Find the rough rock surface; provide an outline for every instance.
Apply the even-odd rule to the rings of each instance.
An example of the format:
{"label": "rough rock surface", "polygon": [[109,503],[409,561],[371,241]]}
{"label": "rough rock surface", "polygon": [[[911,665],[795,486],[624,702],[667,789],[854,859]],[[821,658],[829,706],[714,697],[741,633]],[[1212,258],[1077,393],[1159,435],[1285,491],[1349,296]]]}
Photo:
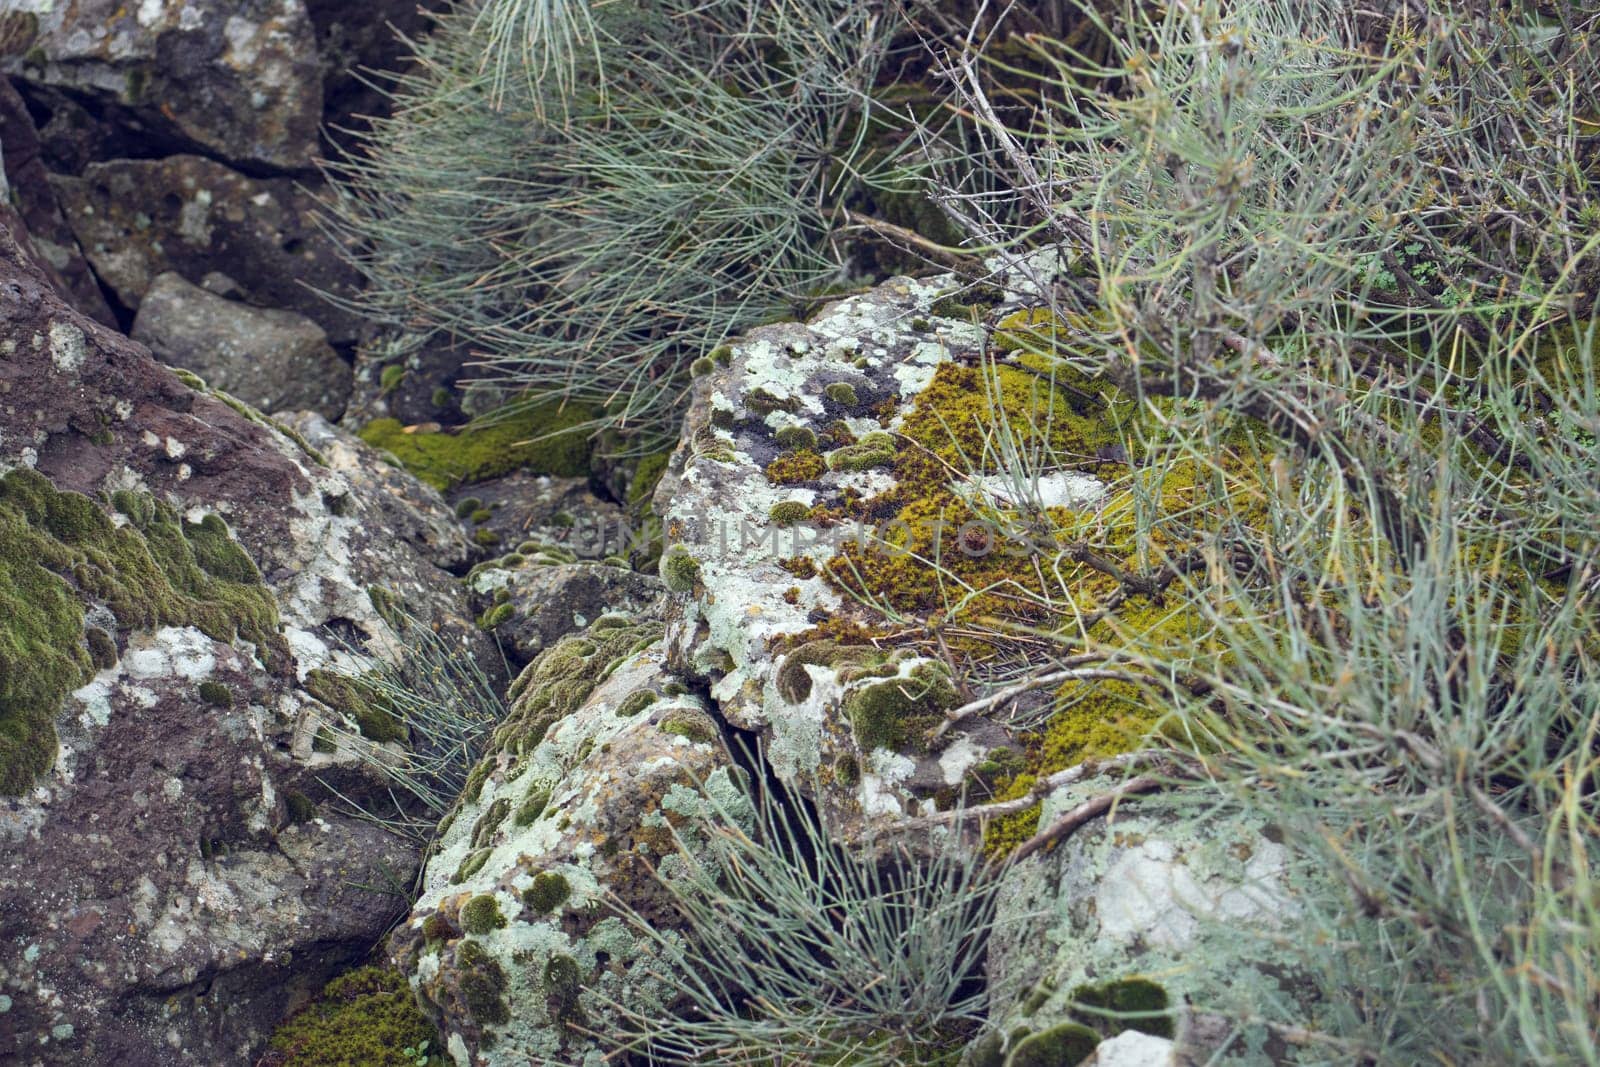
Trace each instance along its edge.
{"label": "rough rock surface", "polygon": [[[1230,1025],[1215,1026],[1216,1016],[1188,1011],[1191,1002],[1211,1007],[1295,996],[1292,978],[1266,962],[1266,939],[1251,943],[1248,930],[1266,936],[1293,917],[1297,908],[1288,852],[1260,822],[1221,813],[1202,820],[1179,810],[1131,805],[1086,826],[1053,851],[1026,859],[1006,872],[988,955],[992,1026],[1013,1040],[1069,1020],[1077,989],[1109,979],[1149,975],[1166,991],[1181,1062],[1205,1063]],[[1117,784],[1113,776],[1090,777],[1055,791],[1042,807],[1041,825]],[[1229,1047],[1230,1062],[1275,1062],[1257,1035]]]}
{"label": "rough rock surface", "polygon": [[127,5],[114,0],[75,0],[71,3],[21,0],[20,11],[36,15],[32,42],[10,66],[27,79],[94,99],[100,107],[130,114],[157,140],[198,145],[209,153],[237,162],[292,169],[308,167],[317,152],[323,90],[314,29],[302,0],[149,0]]}
{"label": "rough rock surface", "polygon": [[622,613],[636,618],[649,612],[665,591],[660,579],[613,563],[578,562],[557,548],[541,546],[525,556],[520,550],[474,569],[470,585],[481,608],[480,625],[494,634],[512,665],[520,667],[560,639],[608,613]]}
{"label": "rough rock surface", "polygon": [[610,615],[536,659],[514,685],[515,707],[428,860],[421,896],[409,919],[391,938],[391,951],[445,1034],[448,1050],[457,1064],[579,1063],[597,1052],[580,1028],[605,1032],[612,1000],[642,1011],[658,1010],[675,996],[658,948],[595,906],[608,892],[656,922],[666,898],[649,867],[669,863],[677,848],[667,816],[691,814],[702,801],[701,787],[730,807],[739,804],[720,730],[699,699],[684,692],[665,668],[658,625]]}
{"label": "rough rock surface", "polygon": [[532,540],[566,549],[577,559],[596,560],[627,554],[628,519],[624,508],[594,495],[586,479],[553,477],[520,471],[456,489],[448,498],[472,527],[474,535],[490,542],[502,554]]}
{"label": "rough rock surface", "polygon": [[407,424],[438,422],[449,425],[467,421],[473,414],[493,406],[478,403],[477,394],[469,398],[460,384],[466,363],[471,359],[470,345],[452,343],[443,335],[426,338],[386,329],[363,338],[354,356],[355,385],[346,423],[357,427],[378,418],[396,418]]}
{"label": "rough rock surface", "polygon": [[214,388],[220,389],[267,413],[310,409],[337,421],[350,393],[350,367],[332,350],[322,329],[305,317],[286,310],[257,308],[210,293],[170,271],[154,279],[139,308],[130,336],[148,347],[162,362],[192,371]]}
{"label": "rough rock surface", "polygon": [[[983,329],[971,323],[931,315],[931,305],[954,284],[947,277],[928,280],[895,279],[871,291],[827,306],[808,324],[788,323],[758,328],[736,344],[698,384],[682,441],[656,491],[653,505],[665,524],[669,549],[661,562],[670,587],[681,593],[666,636],[675,666],[705,680],[723,715],[740,729],[761,731],[777,773],[788,780],[804,780],[817,773],[838,827],[922,810],[935,790],[956,785],[996,738],[980,718],[948,734],[936,751],[914,754],[873,744],[855,729],[845,707],[856,694],[882,687],[920,689],[930,661],[914,655],[884,655],[870,666],[809,660],[797,650],[786,652],[779,643],[831,618],[882,627],[883,616],[843,598],[820,577],[800,577],[783,564],[804,555],[815,567],[830,559],[835,549],[824,536],[859,536],[847,528],[784,527],[771,516],[774,506],[790,501],[808,507],[847,490],[868,498],[894,484],[887,470],[824,470],[801,486],[774,485],[764,469],[785,450],[776,437],[793,429],[820,438],[839,422],[856,436],[894,431],[909,400],[927,386],[940,363],[976,357],[987,341]],[[845,405],[827,394],[838,383],[849,385],[855,403]]]}
{"label": "rough rock surface", "polygon": [[[403,904],[381,888],[416,862],[413,847],[343,813],[323,780],[358,798],[371,786],[352,747],[318,750],[319,725],[341,716],[302,687],[310,672],[355,653],[396,647],[383,605],[398,603],[485,653],[482,636],[466,623],[461,586],[442,568],[467,557],[457,524],[432,494],[414,491],[402,507],[381,483],[352,480],[252,410],[191,387],[142,348],[73,312],[30,267],[7,231],[0,231],[0,460],[6,593],[22,578],[36,595],[0,619],[7,667],[0,708],[9,794],[0,799],[0,1044],[22,1063],[247,1063],[292,996],[367,949]],[[37,627],[52,622],[62,633],[46,640]]]}
{"label": "rough rock surface", "polygon": [[25,103],[8,80],[0,76],[0,154],[3,158],[3,168],[0,172],[0,211],[14,216],[7,224],[58,292],[62,293],[76,308],[105,325],[117,324],[64,216],[48,178],[39,140]]}
{"label": "rough rock surface", "polygon": [[228,276],[251,304],[295,311],[318,323],[336,346],[355,340],[361,319],[323,299],[318,292],[348,295],[358,286],[358,276],[313,221],[313,199],[290,179],[252,179],[200,155],[175,155],[160,159],[120,159],[90,164],[79,177],[52,176],[51,181],[75,235],[98,275],[124,305],[135,310],[157,275],[173,270],[198,285],[213,271]]}

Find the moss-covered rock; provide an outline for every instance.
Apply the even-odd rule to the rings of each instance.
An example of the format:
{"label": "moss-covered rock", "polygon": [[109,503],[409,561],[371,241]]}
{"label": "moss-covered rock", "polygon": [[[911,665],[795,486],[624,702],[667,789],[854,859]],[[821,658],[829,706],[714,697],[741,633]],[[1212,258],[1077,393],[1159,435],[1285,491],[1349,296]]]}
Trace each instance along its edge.
{"label": "moss-covered rock", "polygon": [[53,721],[66,695],[89,679],[97,665],[115,663],[115,643],[102,630],[100,639],[85,635],[83,615],[88,604],[105,604],[122,628],[147,630],[160,626],[193,626],[219,641],[251,641],[264,661],[280,669],[287,665],[288,649],[279,628],[276,604],[248,556],[214,514],[192,523],[144,494],[118,492],[113,503],[126,522],[119,527],[102,507],[81,494],[58,491],[42,474],[18,469],[0,478],[0,794],[19,794],[54,763],[56,743]]}
{"label": "moss-covered rock", "polygon": [[490,750],[521,754],[537,746],[551,726],[578,708],[624,659],[659,640],[662,627],[654,622],[633,623],[623,619],[602,619],[583,634],[564,639],[540,655],[518,676],[511,689],[512,712],[496,731]]}
{"label": "moss-covered rock", "polygon": [[483,481],[520,468],[536,473],[570,477],[588,473],[592,448],[583,427],[595,413],[575,404],[531,403],[502,417],[454,432],[440,430],[409,432],[397,419],[376,419],[361,430],[361,438],[372,446],[390,452],[411,472],[443,492],[460,485]]}
{"label": "moss-covered rock", "polygon": [[1095,1031],[1076,1023],[1063,1023],[1027,1037],[1017,1044],[1005,1061],[1007,1067],[1075,1067],[1096,1052],[1100,1039]]}
{"label": "moss-covered rock", "polygon": [[481,894],[471,898],[461,908],[460,917],[462,929],[469,934],[483,935],[505,926],[506,920],[495,897],[491,894]]}

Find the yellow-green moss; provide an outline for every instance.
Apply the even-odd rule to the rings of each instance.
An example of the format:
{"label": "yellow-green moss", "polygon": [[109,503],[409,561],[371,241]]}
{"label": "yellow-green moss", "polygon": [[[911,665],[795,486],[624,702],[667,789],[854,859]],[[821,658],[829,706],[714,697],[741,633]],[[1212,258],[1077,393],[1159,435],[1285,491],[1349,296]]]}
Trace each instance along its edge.
{"label": "yellow-green moss", "polygon": [[1007,1067],[1076,1067],[1097,1050],[1100,1039],[1096,1032],[1080,1024],[1071,1022],[1058,1025],[1024,1038],[1012,1051],[1006,1061]]}
{"label": "yellow-green moss", "polygon": [[513,683],[509,695],[513,702],[511,714],[496,729],[487,760],[478,764],[468,782],[481,788],[483,777],[500,751],[520,755],[530,752],[543,738],[551,726],[576,710],[598,685],[630,655],[648,647],[660,638],[663,629],[656,623],[634,623],[621,616],[603,616],[582,634],[567,637],[537,656]]}
{"label": "yellow-green moss", "polygon": [[460,916],[462,929],[468,934],[485,935],[496,929],[506,927],[506,921],[493,894],[484,893],[473,897],[462,906]]}
{"label": "yellow-green moss", "polygon": [[491,631],[511,620],[516,614],[515,606],[507,601],[496,604],[488,609],[477,619],[476,624],[479,629],[486,631]]}
{"label": "yellow-green moss", "polygon": [[896,452],[894,438],[885,432],[868,433],[856,443],[834,450],[826,455],[826,463],[830,470],[854,472],[888,465],[893,462]]}
{"label": "yellow-green moss", "polygon": [[558,954],[549,958],[544,969],[544,989],[546,996],[546,1006],[551,1018],[563,1022],[578,1022],[583,1018],[578,999],[581,991],[581,972],[576,962],[570,955]]}
{"label": "yellow-green moss", "polygon": [[661,556],[659,567],[659,572],[668,590],[677,593],[686,593],[692,591],[700,576],[700,564],[688,551],[680,546],[675,546]]}
{"label": "yellow-green moss", "polygon": [[768,464],[765,470],[766,477],[774,484],[785,485],[798,484],[819,479],[827,471],[827,464],[821,455],[810,449],[797,449],[780,455]]}
{"label": "yellow-green moss", "polygon": [[1146,978],[1131,977],[1114,981],[1076,987],[1070,995],[1074,1017],[1083,1024],[1094,1027],[1110,1038],[1129,1029],[1170,1039],[1175,1031],[1169,1010],[1169,998],[1162,986]]}
{"label": "yellow-green moss", "polygon": [[544,813],[550,798],[550,792],[548,788],[536,785],[528,790],[522,802],[517,808],[513,818],[516,825],[525,827],[531,825]]}
{"label": "yellow-green moss", "polygon": [[310,822],[316,817],[317,805],[309,796],[302,792],[290,789],[285,795],[285,804],[290,822],[296,824]]}
{"label": "yellow-green moss", "polygon": [[522,894],[523,905],[530,915],[540,917],[547,915],[563,904],[569,898],[571,891],[570,886],[566,878],[558,872],[544,871],[535,876],[532,883]]}
{"label": "yellow-green moss", "polygon": [[834,382],[825,387],[824,394],[827,399],[847,409],[854,409],[860,404],[857,392],[851,384],[846,382]]}
{"label": "yellow-green moss", "polygon": [[207,703],[220,708],[230,708],[233,704],[233,692],[227,685],[213,681],[207,680],[200,683],[197,689],[201,698]]}
{"label": "yellow-green moss", "polygon": [[487,846],[492,842],[494,834],[500,825],[511,813],[511,800],[505,796],[496,800],[486,809],[473,826],[471,841],[472,847],[479,848]]}
{"label": "yellow-green moss", "polygon": [[697,744],[716,744],[720,739],[720,732],[715,722],[705,712],[690,708],[679,708],[668,712],[657,725],[663,733],[684,737]]}
{"label": "yellow-green moss", "polygon": [[457,984],[468,1012],[476,1022],[486,1025],[502,1025],[510,1021],[511,1013],[505,997],[509,984],[505,971],[497,961],[475,941],[468,940],[461,943],[456,952]]}
{"label": "yellow-green moss", "polygon": [[16,470],[0,478],[0,794],[20,794],[53,764],[56,748],[53,721],[66,695],[89,679],[98,663],[115,662],[115,641],[84,634],[84,606],[97,601],[108,606],[121,628],[134,629],[192,625],[219,641],[250,640],[271,669],[280,669],[288,663],[287,646],[279,630],[275,601],[250,560],[215,515],[193,524],[144,494],[118,493],[116,499],[129,521],[119,529],[99,506],[80,494],[59,491],[36,471]]}
{"label": "yellow-green moss", "polygon": [[458,867],[457,871],[451,876],[451,883],[458,884],[467,881],[482,869],[492,854],[492,849],[486,847],[477,849],[466,856]]}
{"label": "yellow-green moss", "polygon": [[593,411],[580,405],[546,403],[526,407],[504,419],[451,432],[440,431],[407,433],[398,419],[377,419],[359,431],[361,438],[374,447],[389,451],[413,474],[442,491],[523,469],[539,474],[572,477],[588,474],[591,445],[581,427],[593,417]]}
{"label": "yellow-green moss", "polygon": [[817,445],[817,435],[807,427],[799,425],[789,425],[781,428],[775,432],[773,440],[780,448],[796,450],[814,450]]}
{"label": "yellow-green moss", "polygon": [[959,699],[946,667],[935,662],[918,663],[905,678],[894,677],[853,691],[845,698],[844,707],[858,745],[867,753],[879,747],[899,751],[909,749],[920,751],[925,747],[926,732],[943,720],[943,712],[956,706]]}
{"label": "yellow-green moss", "polygon": [[616,710],[616,715],[620,717],[631,717],[640,713],[658,701],[660,697],[654,690],[647,688],[641,688],[630,693],[619,705]]}
{"label": "yellow-green moss", "polygon": [[772,523],[779,526],[791,526],[804,521],[810,514],[810,506],[800,501],[788,500],[773,505],[769,512],[769,518]]}
{"label": "yellow-green moss", "polygon": [[[308,1006],[281,1025],[270,1040],[270,1050],[284,1058],[270,1061],[282,1067],[415,1067],[418,1053],[407,1056],[403,1050],[438,1045],[438,1034],[417,1005],[405,977],[395,969],[365,966],[333,980]],[[444,1063],[437,1057],[430,1057],[429,1065]]]}
{"label": "yellow-green moss", "polygon": [[1138,686],[1122,681],[1070,682],[1059,691],[1059,709],[1045,728],[1041,749],[1040,772],[1047,775],[1088,760],[1137,750],[1161,718],[1162,709],[1153,702],[1150,694]]}

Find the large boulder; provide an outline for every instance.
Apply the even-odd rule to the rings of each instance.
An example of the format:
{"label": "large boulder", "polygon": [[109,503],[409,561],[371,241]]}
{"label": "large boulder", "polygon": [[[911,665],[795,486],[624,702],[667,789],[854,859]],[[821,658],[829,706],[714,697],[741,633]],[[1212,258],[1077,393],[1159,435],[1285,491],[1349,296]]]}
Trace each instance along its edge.
{"label": "large boulder", "polygon": [[376,826],[342,801],[375,804],[384,791],[361,754],[379,742],[362,735],[359,709],[313,696],[315,673],[401,651],[399,605],[472,655],[491,651],[469,620],[460,584],[443,568],[464,562],[469,549],[439,498],[414,484],[403,506],[380,484],[347,479],[316,447],[239,402],[157,363],[144,348],[73,312],[27,264],[9,233],[0,229],[0,747],[0,1043],[17,1063],[248,1063],[292,998],[367,950],[404,906],[403,886],[419,857],[416,842]]}
{"label": "large boulder", "polygon": [[457,1066],[597,1062],[596,1034],[607,1034],[619,1002],[640,1013],[662,1010],[676,998],[676,980],[657,943],[615,912],[616,902],[665,929],[673,911],[655,870],[669,874],[682,838],[672,828],[695,815],[709,793],[725,811],[743,804],[719,725],[700,699],[688,693],[665,667],[658,623],[609,615],[540,655],[514,684],[515,704],[428,860],[418,900],[409,918],[391,937],[391,953],[440,1025]]}
{"label": "large boulder", "polygon": [[70,4],[22,0],[18,27],[32,39],[7,65],[31,82],[62,89],[94,101],[101,109],[125,114],[154,141],[197,146],[207,153],[244,164],[290,169],[307,168],[317,155],[323,93],[315,32],[302,0],[247,0],[225,3],[208,0],[151,0],[130,6],[113,0],[80,0]]}
{"label": "large boulder", "polygon": [[314,222],[314,199],[291,179],[252,179],[214,161],[196,155],[177,155],[159,159],[122,159],[90,164],[79,177],[52,176],[51,181],[75,235],[102,282],[130,309],[137,309],[157,275],[173,270],[198,285],[213,273],[225,275],[251,304],[295,311],[321,325],[335,345],[351,342],[360,330],[360,319],[318,295],[349,296],[359,285],[358,275]]}
{"label": "large boulder", "polygon": [[845,596],[822,573],[841,541],[861,534],[853,523],[811,519],[848,501],[866,505],[895,486],[896,432],[940,365],[976,360],[986,344],[985,330],[969,321],[934,315],[930,308],[954,283],[947,279],[895,279],[863,295],[831,304],[809,322],[764,326],[718,352],[698,381],[682,441],[656,491],[653,505],[665,524],[668,549],[661,559],[662,575],[676,596],[666,639],[676,667],[706,681],[724,717],[738,728],[760,732],[777,774],[789,781],[817,783],[838,828],[917,812],[941,790],[953,788],[1003,735],[977,716],[928,745],[922,736],[958,699],[946,665],[903,642],[907,627],[869,605]]}
{"label": "large boulder", "polygon": [[213,294],[170,272],[158,276],[145,295],[129,336],[147,345],[162,362],[192,371],[208,383],[267,413],[308,409],[335,420],[341,416],[350,391],[350,367],[332,350],[322,329],[305,317],[286,310],[257,308]]}

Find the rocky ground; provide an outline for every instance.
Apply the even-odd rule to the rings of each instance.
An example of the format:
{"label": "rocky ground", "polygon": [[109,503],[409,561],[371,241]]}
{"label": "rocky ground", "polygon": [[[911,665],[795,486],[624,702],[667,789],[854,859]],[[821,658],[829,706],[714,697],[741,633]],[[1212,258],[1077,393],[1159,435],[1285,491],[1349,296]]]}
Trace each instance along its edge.
{"label": "rocky ground", "polygon": [[[681,979],[653,941],[596,906],[607,899],[671,925],[655,870],[695,795],[732,796],[750,745],[768,773],[796,786],[856,848],[889,823],[938,819],[961,791],[1028,785],[1025,748],[1003,723],[979,713],[940,727],[965,695],[946,658],[903,638],[904,615],[847,595],[828,570],[841,548],[800,538],[799,519],[842,521],[902,492],[890,470],[948,381],[994,340],[950,300],[953,278],[895,279],[796,322],[764,327],[705,358],[678,448],[620,464],[565,445],[524,448],[519,431],[451,431],[488,402],[455,387],[464,353],[378,329],[344,306],[360,278],[311,218],[323,161],[378,99],[352,72],[398,62],[388,23],[413,33],[425,25],[412,1],[361,6],[287,0],[80,3],[15,6],[1,22],[0,146],[8,195],[0,200],[0,1055],[0,1063],[254,1063],[285,1015],[382,941],[456,1064],[592,1063],[614,1004],[668,1006]],[[985,960],[995,1026],[962,1055],[972,1065],[1072,1063],[1086,1036],[1076,1005],[1086,984],[1147,973],[1168,1012],[1150,1032],[1086,1032],[1103,1066],[1201,1061],[1226,1025],[1182,1008],[1220,983],[1287,993],[1271,968],[1220,971],[1207,965],[1208,917],[1269,927],[1296,905],[1269,829],[1224,819],[1197,833],[1136,816],[1104,823],[1008,868]],[[404,760],[410,738],[384,732],[329,676],[404,658],[409,626],[424,625],[506,694],[510,712],[431,846],[363,816],[388,795],[373,752]],[[1113,782],[1114,762],[1040,792],[1042,826]],[[1099,500],[1092,464],[1060,486],[1082,508]],[[671,548],[629,538],[655,517]]]}

